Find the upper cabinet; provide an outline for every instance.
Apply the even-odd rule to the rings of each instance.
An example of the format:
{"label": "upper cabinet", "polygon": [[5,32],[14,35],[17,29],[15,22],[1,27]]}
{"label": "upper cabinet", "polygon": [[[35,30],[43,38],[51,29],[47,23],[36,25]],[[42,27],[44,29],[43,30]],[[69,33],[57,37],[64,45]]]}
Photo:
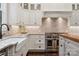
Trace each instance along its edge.
{"label": "upper cabinet", "polygon": [[70,21],[70,26],[79,26],[79,11],[73,11],[72,14]]}
{"label": "upper cabinet", "polygon": [[18,20],[19,20],[17,17],[17,11],[19,11],[17,7],[18,4],[16,3],[9,3],[8,6],[8,21],[9,25],[17,25],[18,24]]}
{"label": "upper cabinet", "polygon": [[18,11],[19,9],[18,14],[18,18],[21,23],[23,23],[28,26],[40,26],[41,24],[41,19],[43,15],[43,13],[40,8],[42,6],[39,4],[34,4],[22,3],[24,4],[19,4]]}
{"label": "upper cabinet", "polygon": [[72,4],[72,13],[70,21],[70,26],[79,26],[79,4]]}
{"label": "upper cabinet", "polygon": [[8,10],[9,14],[8,13],[9,17],[9,24],[12,25],[19,25],[23,24],[29,26],[33,25],[31,26],[35,25],[33,26],[40,26],[41,24],[41,19],[43,14],[41,10],[41,5],[39,4],[35,4],[21,3],[12,3],[8,5],[10,6],[8,6],[9,8],[9,12]]}
{"label": "upper cabinet", "polygon": [[20,7],[23,9],[28,10],[41,10],[41,4],[35,3],[20,3]]}
{"label": "upper cabinet", "polygon": [[42,3],[41,6],[41,10],[44,11],[72,11],[72,4],[68,3]]}

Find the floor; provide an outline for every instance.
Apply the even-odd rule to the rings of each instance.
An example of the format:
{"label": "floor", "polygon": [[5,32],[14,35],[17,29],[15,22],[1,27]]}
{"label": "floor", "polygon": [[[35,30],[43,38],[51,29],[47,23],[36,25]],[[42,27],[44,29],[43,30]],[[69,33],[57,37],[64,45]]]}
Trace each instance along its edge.
{"label": "floor", "polygon": [[58,56],[59,55],[58,51],[41,51],[37,50],[39,51],[35,50],[29,50],[26,56]]}

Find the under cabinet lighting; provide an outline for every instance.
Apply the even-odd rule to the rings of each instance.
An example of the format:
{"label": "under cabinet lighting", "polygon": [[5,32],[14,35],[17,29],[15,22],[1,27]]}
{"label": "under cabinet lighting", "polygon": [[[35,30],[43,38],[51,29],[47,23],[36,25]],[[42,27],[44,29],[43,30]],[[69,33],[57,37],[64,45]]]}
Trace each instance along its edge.
{"label": "under cabinet lighting", "polygon": [[49,24],[51,21],[51,20],[48,16],[47,21]]}
{"label": "under cabinet lighting", "polygon": [[63,20],[60,16],[58,19],[58,23],[62,23]]}
{"label": "under cabinet lighting", "polygon": [[27,26],[27,28],[40,28],[40,26]]}
{"label": "under cabinet lighting", "polygon": [[30,4],[30,9],[33,10],[35,9],[35,5],[34,4]]}
{"label": "under cabinet lighting", "polygon": [[70,26],[70,28],[79,28],[79,26]]}

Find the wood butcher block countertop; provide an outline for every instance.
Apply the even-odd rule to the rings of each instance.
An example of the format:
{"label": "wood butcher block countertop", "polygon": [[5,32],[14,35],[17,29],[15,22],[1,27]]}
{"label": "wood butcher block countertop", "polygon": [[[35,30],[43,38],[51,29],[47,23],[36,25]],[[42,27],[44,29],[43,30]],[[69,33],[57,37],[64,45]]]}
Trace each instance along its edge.
{"label": "wood butcher block countertop", "polygon": [[71,34],[67,34],[69,33],[65,34],[61,34],[59,35],[69,39],[79,43],[79,35]]}

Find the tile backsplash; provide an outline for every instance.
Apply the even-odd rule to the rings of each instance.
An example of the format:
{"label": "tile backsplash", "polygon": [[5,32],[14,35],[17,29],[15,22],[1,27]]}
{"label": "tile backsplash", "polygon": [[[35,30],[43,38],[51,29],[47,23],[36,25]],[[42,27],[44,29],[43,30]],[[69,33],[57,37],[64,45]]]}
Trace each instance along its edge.
{"label": "tile backsplash", "polygon": [[15,34],[19,33],[19,26],[14,26],[12,25],[10,29],[11,34]]}
{"label": "tile backsplash", "polygon": [[74,34],[78,34],[79,36],[79,26],[72,26],[69,28],[69,32]]}

